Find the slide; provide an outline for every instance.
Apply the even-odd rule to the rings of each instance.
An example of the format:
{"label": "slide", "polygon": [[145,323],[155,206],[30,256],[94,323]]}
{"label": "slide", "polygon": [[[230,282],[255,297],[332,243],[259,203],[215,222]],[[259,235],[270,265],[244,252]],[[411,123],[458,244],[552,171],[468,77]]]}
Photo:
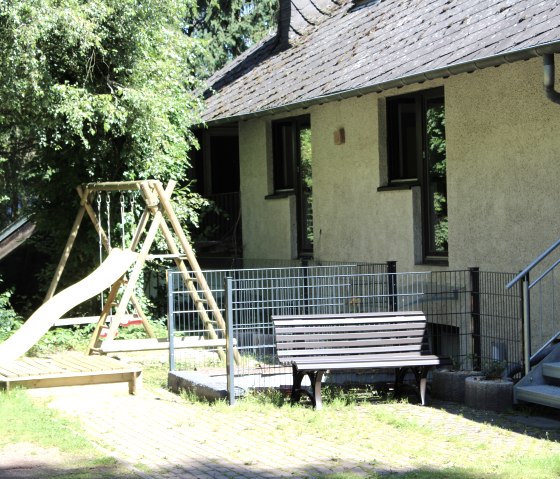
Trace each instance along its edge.
{"label": "slide", "polygon": [[75,306],[99,294],[118,280],[129,268],[137,258],[137,254],[129,250],[122,250],[115,248],[97,269],[82,280],[55,295],[36,310],[20,329],[0,345],[0,362],[12,361],[26,353],[52,327],[54,323]]}

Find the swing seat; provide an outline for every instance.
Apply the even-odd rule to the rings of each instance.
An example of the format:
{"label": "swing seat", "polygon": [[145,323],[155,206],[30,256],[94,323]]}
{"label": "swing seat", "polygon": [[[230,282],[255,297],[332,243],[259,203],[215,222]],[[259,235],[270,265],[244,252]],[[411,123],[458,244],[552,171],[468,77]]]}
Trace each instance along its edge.
{"label": "swing seat", "polygon": [[121,321],[120,326],[126,327],[143,325],[142,324],[142,320],[138,317],[139,316],[135,314],[133,315],[125,315]]}
{"label": "swing seat", "polygon": [[[107,326],[103,326],[99,334],[99,337],[102,338],[106,338],[108,333],[109,328]],[[115,334],[115,337],[119,336],[118,335],[118,330]]]}

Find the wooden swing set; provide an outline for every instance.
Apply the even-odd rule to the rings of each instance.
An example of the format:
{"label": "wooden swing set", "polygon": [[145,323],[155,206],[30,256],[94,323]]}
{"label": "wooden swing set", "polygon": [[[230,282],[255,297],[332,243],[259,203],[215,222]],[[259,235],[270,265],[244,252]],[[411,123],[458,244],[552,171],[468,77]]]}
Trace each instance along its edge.
{"label": "wooden swing set", "polygon": [[[169,348],[169,342],[157,339],[134,292],[144,266],[147,260],[159,258],[172,259],[182,276],[187,291],[190,295],[204,327],[204,338],[187,338],[177,341],[174,347],[216,347],[220,356],[225,357],[223,350],[226,341],[219,338],[215,328],[225,331],[226,327],[224,319],[201,270],[189,241],[182,228],[170,201],[176,182],[170,180],[165,189],[160,181],[154,180],[93,183],[78,186],[77,191],[80,197],[80,205],[65,247],[45,298],[45,303],[54,295],[74,244],[82,221],[87,212],[99,236],[101,260],[104,251],[111,254],[109,193],[114,192],[121,194],[121,223],[125,222],[124,206],[122,195],[129,192],[141,195],[145,205],[126,249],[125,242],[124,227],[122,233],[123,250],[128,249],[137,255],[128,274],[123,274],[110,288],[102,307],[87,349],[87,354],[103,354],[112,352]],[[115,340],[120,324],[127,324],[127,310],[131,303],[149,338],[144,340]],[[150,250],[159,231],[167,244],[168,254],[150,256]],[[101,196],[105,192],[107,209],[107,232],[103,227],[101,219]],[[235,363],[240,363],[239,352],[234,350]],[[95,212],[95,201],[98,207]]]}

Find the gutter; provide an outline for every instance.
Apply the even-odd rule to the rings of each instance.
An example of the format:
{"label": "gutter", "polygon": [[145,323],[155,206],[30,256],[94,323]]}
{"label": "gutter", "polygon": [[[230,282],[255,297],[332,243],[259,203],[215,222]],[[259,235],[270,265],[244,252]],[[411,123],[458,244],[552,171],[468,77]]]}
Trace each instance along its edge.
{"label": "gutter", "polygon": [[544,84],[546,96],[555,103],[560,104],[560,92],[555,91],[555,62],[553,53],[548,53],[543,56],[544,78]]}
{"label": "gutter", "polygon": [[[478,70],[531,59],[536,57],[543,56],[550,58],[555,53],[560,53],[560,41],[555,41],[523,49],[466,62],[398,78],[384,82],[316,97],[311,99],[287,104],[282,106],[265,109],[249,113],[244,113],[228,117],[220,118],[206,122],[206,126],[216,126],[284,112],[291,112],[298,109],[307,108],[311,106],[360,96],[372,93],[380,93],[384,91],[409,85],[465,73],[471,73]],[[560,93],[554,91],[557,102],[560,103]],[[554,74],[551,79],[554,80]]]}

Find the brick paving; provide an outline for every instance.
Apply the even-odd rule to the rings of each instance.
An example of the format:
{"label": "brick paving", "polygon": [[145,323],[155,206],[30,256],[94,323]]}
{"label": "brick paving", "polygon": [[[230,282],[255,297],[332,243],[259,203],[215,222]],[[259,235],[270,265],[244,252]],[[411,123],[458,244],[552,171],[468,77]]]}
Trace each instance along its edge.
{"label": "brick paving", "polygon": [[[123,479],[254,479],[309,478],[322,474],[353,472],[365,477],[374,470],[378,473],[410,470],[416,467],[415,459],[401,455],[396,456],[390,452],[399,446],[400,437],[382,437],[374,430],[364,443],[351,440],[352,436],[338,438],[331,435],[317,437],[307,432],[304,425],[293,419],[287,420],[281,409],[271,414],[240,410],[237,414],[226,406],[206,408],[186,403],[167,391],[144,391],[137,396],[128,396],[125,385],[65,388],[46,390],[36,390],[33,394],[46,395],[52,407],[70,416],[78,417],[93,440],[105,453],[115,457],[128,472]],[[397,417],[401,411],[421,425],[447,428],[450,439],[467,434],[479,435],[482,423],[489,424],[498,420],[508,427],[485,430],[485,439],[488,443],[508,441],[515,442],[517,433],[560,440],[560,422],[548,421],[541,428],[486,412],[467,410],[456,405],[429,407],[394,404]],[[358,407],[355,428],[368,426]],[[40,477],[6,475],[0,477]],[[209,413],[202,415],[201,410]]]}

